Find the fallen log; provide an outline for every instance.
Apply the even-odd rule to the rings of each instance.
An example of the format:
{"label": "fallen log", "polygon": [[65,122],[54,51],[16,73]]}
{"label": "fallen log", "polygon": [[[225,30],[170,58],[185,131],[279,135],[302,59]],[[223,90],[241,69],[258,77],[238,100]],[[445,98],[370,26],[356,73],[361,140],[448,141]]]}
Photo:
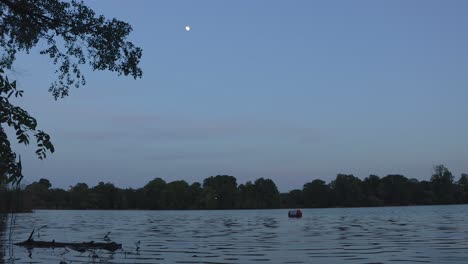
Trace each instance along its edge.
{"label": "fallen log", "polygon": [[24,247],[29,248],[69,248],[81,252],[91,249],[100,249],[114,252],[115,251],[122,248],[121,244],[118,244],[114,242],[104,243],[95,243],[94,241],[77,243],[69,243],[50,241],[41,241],[28,240],[21,242],[15,244],[15,245]]}
{"label": "fallen log", "polygon": [[80,252],[84,252],[90,249],[100,249],[114,252],[115,251],[122,248],[122,245],[114,242],[102,243],[96,243],[93,241],[87,242],[75,243],[55,242],[55,240],[51,241],[36,241],[33,239],[34,229],[31,234],[27,240],[19,243],[15,243],[15,245],[24,247],[29,248],[69,248]]}

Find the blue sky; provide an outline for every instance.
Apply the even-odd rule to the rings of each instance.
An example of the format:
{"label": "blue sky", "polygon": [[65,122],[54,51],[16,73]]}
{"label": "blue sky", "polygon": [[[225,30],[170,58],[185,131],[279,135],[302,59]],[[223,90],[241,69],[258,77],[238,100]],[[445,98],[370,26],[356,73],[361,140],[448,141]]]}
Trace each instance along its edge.
{"label": "blue sky", "polygon": [[[86,2],[98,13],[128,21],[134,29],[130,39],[143,48],[143,79],[135,80],[106,72],[93,72],[84,67],[88,85],[73,90],[68,98],[55,102],[47,90],[54,77],[54,68],[48,59],[34,53],[19,56],[13,75],[25,91],[25,98],[19,102],[38,119],[40,127],[52,135],[57,151],[45,161],[35,160],[34,149],[15,146],[24,159],[24,172],[29,183],[43,177],[49,178],[54,186],[65,187],[81,181],[93,185],[100,181],[112,182],[121,187],[139,187],[155,177],[171,180],[201,181],[210,175],[227,174],[236,176],[240,183],[262,177],[272,178],[282,192],[299,187],[317,177],[329,182],[339,173],[350,173],[362,178],[374,173],[381,176],[398,173],[411,178],[429,179],[433,164],[446,164],[458,178],[461,172],[468,173],[468,33],[468,1],[133,1],[101,0]],[[193,27],[189,33],[184,30],[185,24]]]}

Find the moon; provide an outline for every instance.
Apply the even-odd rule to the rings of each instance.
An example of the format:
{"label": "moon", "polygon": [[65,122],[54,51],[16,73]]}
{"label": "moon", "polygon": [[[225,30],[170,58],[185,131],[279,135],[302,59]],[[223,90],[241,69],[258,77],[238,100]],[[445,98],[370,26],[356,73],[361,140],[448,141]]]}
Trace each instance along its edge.
{"label": "moon", "polygon": [[185,25],[185,29],[187,32],[191,30],[191,27],[187,25],[186,27]]}

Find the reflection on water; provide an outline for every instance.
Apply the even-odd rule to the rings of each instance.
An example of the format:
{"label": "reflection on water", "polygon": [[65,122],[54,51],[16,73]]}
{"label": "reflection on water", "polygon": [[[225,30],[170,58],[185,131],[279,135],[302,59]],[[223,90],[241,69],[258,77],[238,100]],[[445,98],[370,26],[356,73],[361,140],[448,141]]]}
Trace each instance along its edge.
{"label": "reflection on water", "polygon": [[32,214],[21,214],[17,216],[13,240],[17,242],[27,238],[33,227],[47,226],[39,232],[40,240],[52,240],[70,242],[93,241],[103,241],[105,235],[110,232],[109,238],[123,245],[123,250],[111,254],[102,251],[81,253],[65,249],[35,249],[30,252],[23,248],[14,246],[15,263],[31,262],[38,263],[58,263],[62,261],[77,263],[87,263],[91,261],[111,263],[250,263],[259,262],[282,263],[397,263],[401,262],[422,263],[465,263],[468,258],[468,206],[431,206],[425,207],[360,208],[352,209],[317,209],[303,210],[304,215],[303,219],[288,219],[286,210],[197,211],[38,211]]}

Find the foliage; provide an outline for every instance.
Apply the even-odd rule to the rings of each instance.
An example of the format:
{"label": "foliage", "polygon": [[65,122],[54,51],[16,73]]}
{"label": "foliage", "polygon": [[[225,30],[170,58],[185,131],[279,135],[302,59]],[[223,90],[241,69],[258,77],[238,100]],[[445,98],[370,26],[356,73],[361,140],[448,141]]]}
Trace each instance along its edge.
{"label": "foliage", "polygon": [[280,194],[281,200],[281,206],[287,208],[291,208],[298,207],[296,208],[304,207],[303,190],[297,189],[295,189],[288,192],[289,193],[284,193]]}
{"label": "foliage", "polygon": [[37,148],[36,153],[40,159],[46,158],[46,151],[54,152],[54,148],[50,140],[50,136],[41,130],[37,130],[37,122],[28,112],[13,104],[10,99],[23,96],[23,91],[17,90],[15,81],[10,82],[3,71],[12,69],[18,52],[24,52],[28,53],[38,46],[44,47],[39,53],[49,57],[56,68],[57,79],[50,85],[49,90],[56,100],[68,95],[70,87],[78,87],[85,84],[85,78],[81,71],[81,65],[88,64],[94,70],[106,70],[138,78],[142,76],[142,71],[139,66],[142,50],[126,39],[132,30],[131,25],[116,19],[107,19],[101,15],[96,15],[94,11],[79,1],[43,0],[0,0],[0,174],[0,184],[17,183],[22,179],[21,168],[21,162],[11,148],[4,126],[12,127],[15,131],[18,143],[29,144],[31,135],[35,136]]}
{"label": "foliage", "polygon": [[16,183],[22,180],[21,167],[21,161],[16,162],[16,154],[11,150],[10,143],[4,130],[2,124],[12,127],[16,132],[16,138],[18,143],[28,145],[30,142],[30,134],[35,136],[37,148],[36,153],[39,159],[45,159],[47,151],[54,152],[54,148],[50,140],[50,136],[41,130],[37,130],[37,123],[36,119],[30,116],[28,112],[17,106],[14,106],[11,102],[12,97],[22,97],[23,91],[17,89],[15,81],[10,82],[8,78],[4,76],[4,72],[0,69],[0,154],[1,158],[0,163],[0,184],[11,183]]}
{"label": "foliage", "polygon": [[184,209],[188,209],[192,201],[189,184],[184,181],[180,180],[178,181],[174,181],[167,184],[161,194],[162,209],[174,209],[179,210]]}
{"label": "foliage", "polygon": [[380,177],[376,175],[370,175],[364,179],[362,183],[362,191],[365,198],[366,207],[367,206],[378,206],[383,205],[383,202],[378,198],[380,195]]}
{"label": "foliage", "polygon": [[206,204],[208,209],[224,209],[235,208],[238,191],[237,186],[236,178],[232,176],[226,175],[217,175],[205,179],[203,183],[203,187],[205,196],[206,196],[204,200]]}
{"label": "foliage", "polygon": [[191,209],[256,209],[279,208],[307,208],[340,207],[425,205],[453,203],[468,203],[468,175],[464,173],[456,183],[452,183],[450,191],[442,196],[436,194],[436,190],[443,189],[447,180],[453,179],[450,172],[444,167],[438,166],[431,181],[419,181],[415,179],[409,179],[402,175],[388,175],[381,178],[375,175],[371,175],[362,180],[352,175],[340,174],[333,181],[328,184],[321,180],[316,179],[303,185],[303,189],[296,189],[289,192],[280,194],[274,182],[270,179],[259,178],[253,182],[249,181],[238,186],[236,178],[228,175],[219,175],[206,178],[203,182],[203,186],[197,182],[190,185],[184,181],[175,181],[166,183],[162,178],[155,178],[140,189],[119,189],[112,184],[101,182],[90,189],[85,183],[78,183],[67,191],[51,187],[50,181],[42,179],[27,186],[23,193],[25,200],[31,201],[33,208],[66,209],[174,209],[178,210]]}
{"label": "foliage", "polygon": [[461,174],[461,176],[458,182],[457,181],[458,188],[458,192],[461,193],[459,199],[465,203],[467,203],[468,201],[468,174]]}
{"label": "foliage", "polygon": [[328,207],[331,203],[330,199],[330,195],[331,191],[329,186],[322,180],[316,179],[309,183],[304,184],[303,189],[303,198],[305,202],[305,207]]}
{"label": "foliage", "polygon": [[331,182],[330,186],[333,192],[334,196],[334,201],[337,206],[348,207],[358,206],[362,204],[362,200],[363,196],[361,186],[361,180],[353,175],[338,174],[335,180]]}
{"label": "foliage", "polygon": [[247,183],[239,185],[238,190],[239,195],[238,198],[238,207],[243,209],[266,208],[279,208],[281,203],[281,199],[280,194],[274,182],[270,179],[258,178],[253,184],[249,180]]}
{"label": "foliage", "polygon": [[451,193],[453,192],[454,186],[453,184],[454,178],[452,174],[446,167],[442,165],[434,166],[434,173],[431,178],[431,182],[433,183],[434,189],[434,193],[437,199],[443,203],[452,203],[452,198]]}
{"label": "foliage", "polygon": [[238,203],[238,207],[244,209],[251,209],[256,208],[257,204],[256,201],[256,192],[254,184],[250,181],[249,181],[244,184],[240,184],[238,187],[238,192],[239,194],[238,199],[239,199]]}
{"label": "foliage", "polygon": [[166,183],[163,179],[159,178],[157,178],[151,181],[143,187],[143,193],[142,198],[143,196],[144,207],[148,209],[162,209],[162,208],[161,204],[160,206],[161,194],[166,185]]}
{"label": "foliage", "polygon": [[136,78],[141,77],[142,71],[138,66],[143,50],[125,39],[133,29],[130,25],[117,19],[107,19],[101,15],[96,15],[94,11],[79,1],[68,2],[57,0],[0,0],[0,46],[4,52],[1,57],[0,64],[5,68],[10,69],[13,64],[17,52],[23,51],[28,52],[42,42],[46,47],[40,51],[40,54],[49,56],[57,67],[58,79],[51,84],[50,90],[55,98],[63,97],[68,95],[70,86],[77,87],[85,83],[85,79],[80,70],[80,65],[89,64],[93,70],[106,70],[113,71],[119,74],[130,75]]}
{"label": "foliage", "polygon": [[278,208],[280,205],[280,196],[279,192],[275,183],[270,179],[259,178],[254,182],[255,192],[256,202],[257,200],[256,208]]}

